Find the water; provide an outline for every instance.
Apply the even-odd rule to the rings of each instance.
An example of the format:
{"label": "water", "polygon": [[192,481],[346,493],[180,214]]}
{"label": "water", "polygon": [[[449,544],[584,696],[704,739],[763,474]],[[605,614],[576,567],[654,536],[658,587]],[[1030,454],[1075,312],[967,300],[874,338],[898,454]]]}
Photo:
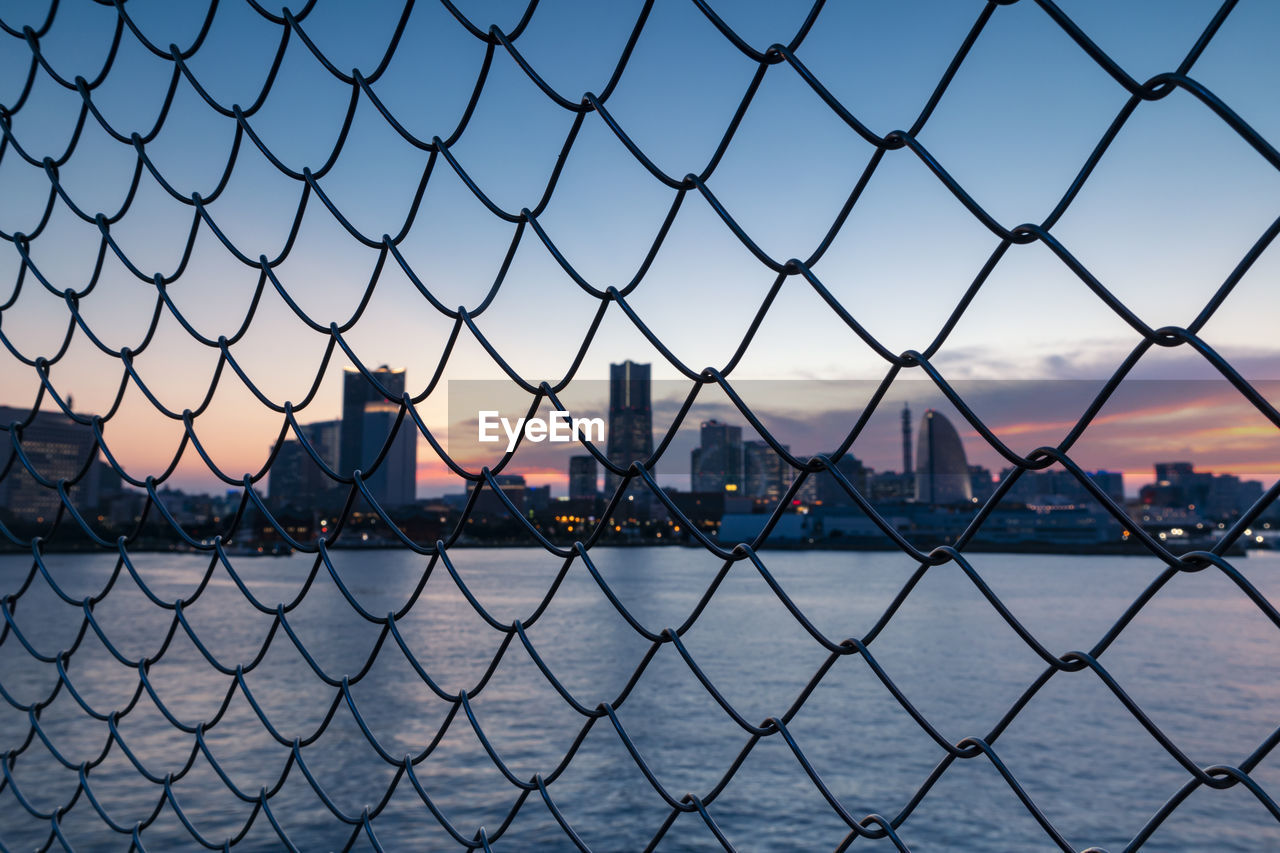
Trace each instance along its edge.
{"label": "water", "polygon": [[[1174,578],[1102,658],[1107,668],[1160,728],[1199,765],[1237,764],[1280,725],[1280,633],[1228,579],[1210,570]],[[1189,777],[1090,671],[1054,676],[995,742],[997,753],[1041,810],[1073,846],[1120,850]],[[1044,667],[954,565],[930,570],[870,649],[910,702],[950,741],[986,734]],[[855,818],[899,813],[944,754],[856,655],[834,662],[788,728],[831,792]],[[796,622],[749,563],[736,563],[684,640],[688,651],[728,701],[752,724],[786,711],[829,656]],[[706,795],[749,741],[668,643],[658,651],[616,713],[635,747],[667,792]],[[972,560],[1010,609],[1055,653],[1091,647],[1161,568],[1151,558],[977,555]],[[708,811],[731,842],[742,850],[833,850],[848,832],[780,736],[761,739]],[[617,612],[580,562],[573,563],[547,609],[527,631],[530,641],[567,690],[585,707],[615,701],[651,646]],[[566,769],[547,789],[565,818],[592,850],[642,850],[670,813],[607,718],[593,725]],[[900,836],[915,851],[1057,850],[986,758],[953,763],[904,824]],[[516,778],[554,771],[587,722],[550,686],[517,639],[471,702],[477,723]],[[835,639],[866,634],[916,567],[898,554],[844,552],[765,552],[778,582],[822,632]],[[504,638],[478,616],[440,566],[397,627],[420,663],[445,691],[475,690]],[[640,623],[653,632],[685,622],[721,567],[702,550],[655,548],[592,551],[603,578]],[[490,759],[461,711],[415,773],[431,801],[463,836],[498,829],[519,794]],[[434,740],[451,707],[427,688],[389,637],[350,695],[382,748],[395,757],[419,752]],[[1280,849],[1280,826],[1244,787],[1194,793],[1143,848],[1154,851]],[[342,701],[321,736],[299,750],[313,776],[345,815],[378,805],[398,775],[369,744]],[[262,711],[284,737],[308,739],[325,719],[339,691],[319,680],[282,629],[245,679]],[[503,625],[532,615],[561,567],[541,550],[476,549],[453,552],[457,572],[479,602]],[[288,621],[321,670],[336,677],[361,671],[381,628],[358,617],[323,569]],[[159,785],[143,779],[116,743],[88,777],[99,806],[124,827],[160,814],[140,836],[150,850],[197,849]],[[254,610],[221,566],[185,617],[210,654],[230,666],[255,660],[274,618]],[[270,737],[239,689],[204,740],[230,779],[250,795],[275,786],[291,751]],[[149,677],[170,713],[191,724],[215,716],[233,679],[212,669],[180,627]],[[426,560],[403,552],[344,552],[333,559],[351,594],[373,615],[401,608],[421,579]],[[173,621],[125,573],[94,612],[101,628],[126,658],[155,654]],[[278,822],[303,850],[341,849],[353,830],[329,814],[296,764],[269,803]],[[202,755],[172,791],[192,825],[214,844],[239,831],[253,808],[233,797]],[[118,726],[134,757],[158,777],[182,771],[192,757],[194,738],[170,725],[145,693]],[[82,700],[103,712],[125,707],[138,688],[138,672],[113,658],[90,628],[67,670]],[[372,827],[386,849],[459,849],[403,776]],[[73,644],[83,617],[38,577],[19,599],[14,620],[35,649],[50,654]],[[72,763],[94,760],[107,742],[107,724],[91,719],[64,689],[39,719],[50,742]],[[78,781],[37,738],[11,770],[32,806],[49,811],[71,798]],[[311,560],[234,558],[252,594],[272,606],[293,601],[311,570]],[[57,683],[54,666],[34,661],[11,633],[0,646],[0,683],[17,702],[43,699]],[[494,849],[514,851],[574,849],[535,791]],[[208,561],[193,555],[141,554],[134,561],[145,582],[165,601],[192,594]],[[54,555],[46,559],[53,578],[74,598],[96,593],[113,571],[109,555]],[[67,841],[77,850],[124,850],[128,837],[111,832],[82,795],[61,821]],[[49,822],[30,818],[7,785],[0,793],[0,841],[10,850],[31,849],[49,839]],[[721,849],[695,813],[677,818],[659,850]],[[1280,559],[1263,555],[1235,561],[1268,598],[1280,602]],[[16,749],[29,737],[29,717],[3,703],[0,707],[0,750]],[[238,850],[281,849],[267,817],[259,812]],[[0,558],[0,590],[11,594],[26,576],[30,559]],[[1280,793],[1280,761],[1265,759],[1252,775],[1266,791]],[[890,844],[859,839],[851,850],[889,850]]]}

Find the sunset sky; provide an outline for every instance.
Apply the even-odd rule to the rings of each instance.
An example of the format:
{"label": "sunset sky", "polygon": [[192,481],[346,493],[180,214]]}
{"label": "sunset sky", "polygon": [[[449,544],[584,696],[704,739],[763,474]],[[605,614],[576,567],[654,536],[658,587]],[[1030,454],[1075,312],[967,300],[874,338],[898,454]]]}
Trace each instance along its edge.
{"label": "sunset sky", "polygon": [[[1084,468],[1122,471],[1130,494],[1152,480],[1155,462],[1190,461],[1200,470],[1232,474],[1270,484],[1280,477],[1280,433],[1224,380],[1144,379],[1124,382],[1071,452]],[[735,390],[776,436],[800,456],[830,451],[842,440],[879,383],[868,380],[748,380],[735,384]],[[954,384],[959,394],[1013,451],[1025,454],[1038,447],[1060,443],[1101,388],[1102,380],[961,380]],[[929,382],[897,381],[851,451],[875,471],[901,471],[901,408],[906,403],[912,411],[913,440],[927,407],[945,413],[960,434],[970,463],[983,465],[996,474],[1009,465]],[[474,467],[498,462],[506,446],[506,438],[497,444],[478,443],[476,411],[483,405],[495,408],[513,424],[527,413],[528,397],[492,381],[463,383],[451,389],[450,452]],[[711,418],[742,427],[745,442],[759,438],[724,394],[713,388],[702,391],[658,468],[659,482],[689,489],[690,451],[698,442],[698,423]],[[523,472],[532,483],[551,483],[555,492],[563,492],[569,456],[583,451],[577,445],[523,441],[510,468]],[[574,417],[607,417],[608,382],[585,380],[561,398]],[[658,437],[666,433],[689,388],[681,379],[654,383],[654,427]],[[443,466],[424,468],[424,481],[446,492],[454,481]],[[1256,385],[1269,400],[1280,398],[1280,382],[1264,381]],[[545,420],[552,410],[545,403],[538,413]]]}
{"label": "sunset sky", "polygon": [[[1280,212],[1280,172],[1190,93],[1140,105],[1051,233],[1150,326],[1188,325]],[[1002,226],[1041,221],[1057,203],[1128,96],[1037,4],[997,7],[918,140]],[[1091,395],[1140,338],[1041,243],[1009,249],[933,361],[949,380],[1036,380],[963,386],[981,416],[1021,451],[1060,440]],[[925,348],[998,243],[909,149],[888,152],[815,272],[846,309],[891,351]],[[780,260],[812,254],[874,152],[785,63],[771,68],[708,187],[765,252]],[[1124,470],[1131,491],[1154,462],[1188,458],[1201,468],[1272,479],[1280,475],[1277,432],[1222,381],[1212,369],[1187,347],[1149,351],[1133,375],[1150,381],[1124,388],[1077,449],[1082,465]],[[677,177],[705,168],[756,69],[689,1],[658,0],[607,109],[657,167]],[[909,4],[828,2],[797,54],[822,84],[876,134],[910,126],[985,4],[936,0]],[[696,369],[731,358],[774,279],[694,191],[629,304],[679,358]],[[595,287],[625,286],[643,260],[675,195],[640,166],[597,114],[587,114],[540,225],[576,270]],[[471,122],[450,153],[495,204],[511,212],[536,205],[573,121],[499,47]],[[597,308],[527,227],[501,290],[475,323],[511,365],[532,381],[559,379],[572,363]],[[479,306],[491,287],[516,228],[491,214],[440,158],[400,253],[444,306]],[[141,278],[108,251],[99,284],[78,306],[104,347],[138,347],[157,305],[152,276],[176,271],[194,214],[145,174],[128,214],[109,230]],[[450,136],[474,86],[485,48],[435,2],[415,4],[403,40],[373,92],[420,139]],[[786,281],[732,381],[879,380],[887,367],[798,276]],[[376,240],[401,230],[429,156],[403,141],[362,94],[338,164],[317,183],[356,229]],[[569,101],[604,89],[642,3],[544,2],[516,44],[531,65]],[[1280,3],[1242,0],[1189,73],[1275,146],[1279,141]],[[295,36],[268,99],[247,124],[290,170],[319,169],[332,150],[353,90],[330,75]],[[1215,2],[1108,2],[1060,2],[1061,8],[1135,80],[1174,70],[1219,7]],[[359,302],[379,256],[347,233],[313,194],[289,257],[273,271],[301,308],[322,325],[345,322]],[[345,338],[366,365],[405,367],[415,393],[429,381],[452,327],[389,258],[363,317]],[[1280,247],[1266,249],[1201,334],[1274,403],[1279,401]],[[285,243],[303,185],[277,171],[246,137],[225,192],[208,206],[209,216],[244,255],[277,257]],[[265,395],[278,402],[302,399],[317,374],[328,336],[306,327],[269,285],[248,332],[230,351]],[[185,79],[147,155],[179,194],[212,194],[228,160],[236,123],[209,108]],[[189,70],[223,107],[256,101],[281,31],[240,3],[222,4]],[[201,224],[190,261],[167,293],[202,336],[234,335],[249,308],[259,271],[239,261]],[[236,474],[260,467],[281,424],[228,368],[196,431],[213,458]],[[12,300],[23,261],[9,238],[0,248],[0,334],[25,359],[57,356],[70,314],[30,271]],[[92,103],[120,134],[146,133],[157,120],[173,63],[150,54],[126,28],[114,66]],[[158,399],[175,412],[201,403],[219,352],[196,341],[167,311],[134,367]],[[318,4],[302,28],[338,69],[373,72],[386,48],[401,4]],[[112,216],[124,201],[138,157],[90,118],[58,180],[82,212]],[[656,426],[686,384],[616,306],[611,305],[577,375],[594,383],[625,358],[654,364]],[[101,237],[59,198],[47,227],[30,245],[31,264],[56,291],[86,287]],[[105,433],[114,453],[135,477],[165,469],[182,433],[133,386]],[[39,70],[29,97],[11,118],[12,136],[32,158],[60,158],[74,130],[82,99]],[[43,56],[64,80],[97,77],[110,43],[116,9],[85,2],[39,40]],[[800,453],[829,449],[861,410],[854,392],[847,398],[757,402]],[[82,413],[109,407],[124,369],[78,329],[50,377]],[[0,232],[36,231],[51,180],[8,147],[0,158]],[[906,400],[918,414],[938,399],[918,370],[907,372],[854,452],[878,469],[898,467],[897,415]],[[792,38],[807,8],[756,1],[713,4],[758,49]],[[205,4],[129,0],[127,11],[154,44],[187,46],[198,31]],[[445,379],[499,379],[503,374],[465,328],[446,366]],[[0,349],[0,404],[29,407],[37,397],[37,372]],[[32,56],[21,42],[5,36],[0,54],[0,104],[15,109]],[[345,357],[338,349],[301,421],[337,418]],[[513,28],[523,3],[459,2],[477,24]],[[460,490],[421,441],[419,494]],[[48,3],[2,1],[0,17],[9,27],[39,26]],[[221,488],[189,451],[172,482],[191,491]],[[419,407],[433,429],[455,422],[442,389]],[[1000,468],[998,459],[955,417],[972,461]],[[534,482],[564,482],[553,462],[529,458]],[[692,418],[731,417],[712,400]]]}

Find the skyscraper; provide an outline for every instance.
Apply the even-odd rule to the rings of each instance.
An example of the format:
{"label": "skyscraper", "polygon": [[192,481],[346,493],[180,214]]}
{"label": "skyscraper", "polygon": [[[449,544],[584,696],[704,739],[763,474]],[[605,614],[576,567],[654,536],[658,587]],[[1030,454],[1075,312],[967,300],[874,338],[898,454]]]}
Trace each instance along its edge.
{"label": "skyscraper", "polygon": [[598,495],[598,475],[599,465],[595,457],[588,454],[572,456],[569,461],[568,497],[573,500],[585,499],[594,500]]}
{"label": "skyscraper", "polygon": [[[364,471],[377,457],[390,432],[400,408],[399,404],[388,400],[357,371],[348,370],[344,375],[342,418],[340,436],[339,472],[346,475],[357,469]],[[417,428],[407,414],[392,445],[378,470],[364,478],[374,498],[381,504],[388,507],[411,503],[415,499]],[[404,369],[393,370],[384,365],[373,372],[375,378],[391,394],[397,397],[405,392],[406,378]]]}
{"label": "skyscraper", "polygon": [[[90,466],[69,494],[73,504],[81,508],[94,507],[99,503],[101,480],[108,480],[118,486],[119,476],[107,466],[98,464],[99,451],[95,448],[92,427],[72,420],[60,411],[39,411],[21,431],[19,440],[28,462],[46,479],[56,481],[75,477]],[[56,489],[45,487],[35,480],[20,461],[11,458],[14,454],[9,433],[4,433],[0,454],[0,471],[5,471],[0,483],[0,509],[23,521],[50,520],[63,504]],[[24,420],[30,416],[30,411],[0,405],[0,421],[7,425]]]}
{"label": "skyscraper", "polygon": [[711,492],[738,491],[744,487],[742,428],[725,424],[713,419],[702,423],[700,429],[700,446],[692,451],[691,458],[692,490],[696,492]]}
{"label": "skyscraper", "polygon": [[287,504],[298,506],[305,500],[306,489],[304,483],[310,469],[315,469],[314,464],[297,439],[286,439],[281,444],[270,467],[267,483],[267,494],[270,501],[277,507]]}
{"label": "skyscraper", "polygon": [[[377,470],[365,476],[364,480],[375,500],[383,507],[393,507],[412,503],[415,499],[417,426],[406,414],[392,445]],[[369,465],[376,459],[393,428],[401,405],[385,400],[364,403],[362,464]]]}
{"label": "skyscraper", "polygon": [[[362,459],[364,443],[364,418],[365,404],[386,399],[359,371],[348,369],[343,372],[343,401],[340,436],[339,468],[341,474],[348,475],[354,470],[368,464],[372,459]],[[398,397],[405,392],[405,373],[404,369],[392,370],[384,364],[373,372],[374,378],[394,397]]]}
{"label": "skyscraper", "polygon": [[915,497],[918,502],[933,504],[969,503],[973,495],[968,464],[959,435],[946,417],[933,409],[927,409],[922,419],[918,437]]}
{"label": "skyscraper", "polygon": [[911,442],[912,436],[911,415],[909,405],[905,403],[901,415],[903,465],[902,470],[904,476],[909,474],[913,471]]}
{"label": "skyscraper", "polygon": [[[313,506],[321,497],[337,492],[337,484],[328,478],[296,439],[286,439],[268,473],[268,494],[272,502],[278,505],[291,504],[297,507]],[[302,433],[315,451],[329,467],[338,470],[341,420],[334,420],[300,425]]]}
{"label": "skyscraper", "polygon": [[[620,364],[610,364],[610,395],[607,442],[607,455],[611,464],[625,468],[634,461],[647,459],[653,453],[652,414],[650,384],[650,365],[637,363],[627,360]],[[618,488],[621,478],[611,472],[606,472],[606,492],[609,497]]]}
{"label": "skyscraper", "polygon": [[[747,497],[777,502],[790,486],[795,473],[783,460],[781,456],[766,442],[761,440],[743,441],[743,478]],[[790,449],[784,444],[784,449]]]}
{"label": "skyscraper", "polygon": [[332,469],[337,470],[340,450],[341,420],[331,420],[300,425],[303,434],[316,452]]}

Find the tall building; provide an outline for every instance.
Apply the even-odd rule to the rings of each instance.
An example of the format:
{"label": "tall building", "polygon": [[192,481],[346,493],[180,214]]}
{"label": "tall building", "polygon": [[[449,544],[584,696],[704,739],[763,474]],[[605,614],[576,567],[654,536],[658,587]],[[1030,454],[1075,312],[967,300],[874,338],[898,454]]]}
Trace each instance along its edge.
{"label": "tall building", "polygon": [[[625,468],[635,461],[647,459],[654,450],[652,426],[651,386],[651,366],[627,360],[620,364],[610,364],[610,394],[607,445],[607,455],[611,464]],[[611,496],[621,482],[621,477],[606,471],[606,495]],[[642,490],[635,495],[648,494]]]}
{"label": "tall building", "polygon": [[[348,370],[344,374],[342,415],[339,442],[339,472],[346,475],[357,469],[364,471],[376,459],[388,437],[400,408],[399,404],[388,400],[357,371]],[[415,500],[416,475],[417,427],[407,415],[386,457],[376,472],[364,478],[375,499],[386,508],[411,503]],[[406,391],[406,377],[404,369],[393,370],[384,365],[373,372],[375,378],[391,394],[398,397]]]}
{"label": "tall building", "polygon": [[525,491],[525,510],[529,515],[544,514],[549,510],[551,503],[550,485],[535,486],[526,484]]}
{"label": "tall building", "polygon": [[[72,421],[60,411],[39,411],[21,431],[19,439],[24,454],[33,468],[44,478],[53,481],[75,477],[89,464],[89,469],[70,492],[69,497],[77,508],[96,507],[100,501],[100,486],[119,486],[119,478],[112,469],[98,462],[92,427]],[[62,503],[56,489],[45,487],[35,480],[20,461],[10,459],[14,453],[11,433],[0,433],[0,471],[8,469],[0,483],[0,507],[16,519],[26,521],[50,521]],[[0,405],[0,423],[8,425],[25,420],[31,413],[27,410]]]}
{"label": "tall building", "polygon": [[993,493],[996,485],[991,471],[984,466],[976,465],[969,465],[968,468],[971,487],[971,497],[980,502],[986,501]]}
{"label": "tall building", "polygon": [[946,417],[933,409],[928,409],[923,416],[919,430],[916,457],[916,501],[933,505],[971,502],[972,492],[969,468],[961,440],[955,429]]}
{"label": "tall building", "polygon": [[[851,507],[857,504],[831,473],[821,472],[810,478],[816,482],[816,501],[825,507]],[[835,465],[836,470],[861,494],[865,496],[869,493],[869,476],[864,464],[850,453],[846,452]]]}
{"label": "tall building", "polygon": [[268,500],[276,507],[287,505],[299,506],[303,504],[306,490],[303,484],[311,468],[316,467],[297,439],[287,439],[282,442],[268,471],[267,492]]}
{"label": "tall building", "polygon": [[571,456],[569,463],[568,497],[572,500],[584,499],[593,500],[598,497],[598,477],[599,465],[595,457],[588,454]]}
{"label": "tall building", "polygon": [[892,471],[873,473],[868,476],[868,492],[872,503],[897,502],[908,501],[914,499],[915,491],[915,476],[913,472],[903,473]]}
{"label": "tall building", "polygon": [[1123,505],[1125,501],[1123,478],[1123,473],[1116,471],[1099,470],[1087,473],[1090,479],[1117,504]]}
{"label": "tall building", "polygon": [[691,456],[691,468],[692,488],[693,492],[735,492],[744,489],[742,430],[740,426],[732,426],[713,419],[700,424],[700,446],[693,450]]}
{"label": "tall building", "polygon": [[341,420],[330,420],[300,425],[303,434],[316,452],[333,470],[338,470],[340,448]]}
{"label": "tall building", "polygon": [[902,471],[904,475],[909,474],[913,471],[912,456],[912,435],[911,414],[909,405],[905,403],[901,415],[902,447],[903,466]]}
{"label": "tall building", "polygon": [[[407,415],[403,420],[392,444],[378,469],[363,477],[372,496],[384,508],[412,504],[416,496],[416,466],[417,426]],[[369,465],[376,460],[393,428],[401,408],[399,404],[384,400],[365,402],[362,421],[362,464]]]}
{"label": "tall building", "polygon": [[1169,483],[1178,488],[1189,482],[1195,477],[1194,465],[1190,462],[1170,462],[1166,463],[1154,463],[1156,480],[1162,485]]}
{"label": "tall building", "polygon": [[[794,473],[777,452],[766,442],[757,440],[743,442],[743,479],[745,486],[745,496],[753,499],[774,502],[780,499],[789,487],[794,477]],[[789,451],[789,447],[784,445],[784,449]]]}
{"label": "tall building", "polygon": [[[363,458],[365,426],[365,404],[372,402],[386,401],[386,399],[359,371],[348,369],[343,374],[343,399],[340,436],[339,469],[342,474],[349,475],[352,471],[369,464],[373,457]],[[405,373],[404,369],[394,370],[384,365],[373,371],[374,378],[396,399],[405,392]]]}
{"label": "tall building", "polygon": [[[288,439],[283,444],[270,469],[268,479],[268,497],[274,505],[290,504],[296,507],[314,506],[321,498],[338,492],[338,485],[326,475],[296,439]],[[331,469],[338,470],[341,420],[333,420],[300,425],[302,433],[317,454]]]}

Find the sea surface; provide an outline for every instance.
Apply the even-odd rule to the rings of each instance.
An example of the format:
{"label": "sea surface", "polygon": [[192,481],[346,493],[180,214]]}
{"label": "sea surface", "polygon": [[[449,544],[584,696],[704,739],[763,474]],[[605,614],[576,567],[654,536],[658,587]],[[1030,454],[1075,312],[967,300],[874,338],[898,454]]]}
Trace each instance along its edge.
{"label": "sea surface", "polygon": [[[315,562],[310,557],[230,558],[243,590],[226,570],[196,554],[135,554],[136,575],[164,603],[197,595],[178,621],[123,571],[91,612],[60,599],[42,574],[20,592],[32,558],[0,557],[0,592],[26,646],[11,629],[0,643],[0,754],[17,750],[0,793],[0,842],[6,850],[29,850],[50,842],[52,822],[27,812],[62,810],[53,849],[126,850],[130,836],[109,829],[97,809],[125,830],[141,822],[145,850],[200,850],[185,822],[216,847],[250,827],[233,849],[284,850],[270,819],[302,850],[342,849],[354,832],[333,810],[359,823],[368,807],[370,831],[387,850],[461,850],[404,771],[404,755],[414,755],[413,776],[437,813],[467,840],[483,830],[495,851],[575,850],[539,790],[529,795],[504,829],[523,783],[540,777],[561,818],[592,851],[643,850],[674,813],[657,786],[674,798],[696,796],[728,843],[743,851],[835,850],[850,829],[809,773],[853,820],[902,813],[947,753],[902,704],[905,700],[946,743],[982,737],[1044,818],[1073,849],[1122,850],[1191,776],[1093,670],[1054,674],[993,740],[992,729],[1047,667],[954,563],[928,570],[868,646],[874,661],[901,694],[900,701],[859,654],[831,658],[750,562],[733,563],[701,612],[696,609],[723,566],[702,549],[598,548],[590,553],[600,579],[575,559],[545,604],[564,562],[537,549],[457,549],[435,566],[395,630],[424,673],[447,695],[468,694],[467,708],[438,697],[379,621],[406,606],[423,580],[429,560],[399,551],[337,551],[331,558],[346,595],[323,565],[297,604]],[[1175,747],[1197,766],[1237,765],[1280,727],[1280,629],[1220,570],[1173,576],[1099,658],[1107,673]],[[976,554],[970,560],[999,600],[1054,655],[1093,647],[1164,568],[1151,557]],[[951,763],[901,824],[899,836],[912,851],[1032,851],[1060,849],[985,754]],[[868,635],[918,567],[892,553],[765,551],[762,559],[779,587],[822,635],[836,642]],[[1153,851],[1280,850],[1280,824],[1245,786],[1192,792],[1142,849]],[[48,575],[75,602],[100,593],[116,569],[112,555],[50,555]],[[697,614],[681,638],[685,652],[746,726],[782,715],[803,699],[786,727],[795,749],[776,731],[758,740],[721,786],[752,737],[707,688],[672,642],[656,648],[640,634],[681,626]],[[697,811],[679,814],[658,843],[658,850],[719,850],[722,846]],[[226,778],[252,799],[266,789],[270,814],[235,797],[209,761],[144,688],[136,661],[164,649],[146,677],[169,716],[191,728],[204,721],[203,742]],[[1280,556],[1256,554],[1233,563],[1267,600],[1280,603]],[[37,717],[11,705],[45,701],[59,684],[55,658],[86,632],[65,667],[67,683]],[[1250,774],[1263,791],[1280,797],[1280,758],[1271,755]],[[79,790],[79,765],[99,758],[112,725],[84,708],[115,721],[119,738],[85,776],[92,799]],[[517,619],[539,658],[581,710],[553,687],[519,637],[507,640]],[[205,654],[245,680],[218,716],[235,676],[217,671]],[[859,838],[850,850],[891,850],[889,842]],[[586,717],[607,702],[617,719]],[[359,824],[354,849],[374,849]],[[288,626],[273,627],[282,604]]]}

